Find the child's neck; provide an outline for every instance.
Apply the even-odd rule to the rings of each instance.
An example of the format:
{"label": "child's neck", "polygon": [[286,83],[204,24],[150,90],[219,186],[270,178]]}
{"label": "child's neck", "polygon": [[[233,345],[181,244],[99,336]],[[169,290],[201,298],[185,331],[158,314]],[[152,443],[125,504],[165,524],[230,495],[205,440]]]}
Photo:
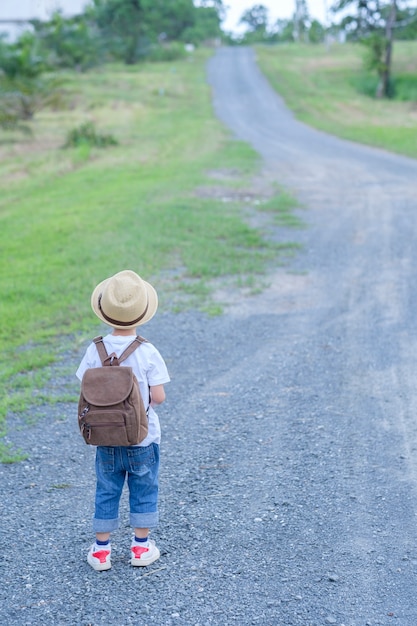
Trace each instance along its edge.
{"label": "child's neck", "polygon": [[112,335],[115,336],[135,336],[136,334],[136,328],[132,328],[134,329],[113,329]]}

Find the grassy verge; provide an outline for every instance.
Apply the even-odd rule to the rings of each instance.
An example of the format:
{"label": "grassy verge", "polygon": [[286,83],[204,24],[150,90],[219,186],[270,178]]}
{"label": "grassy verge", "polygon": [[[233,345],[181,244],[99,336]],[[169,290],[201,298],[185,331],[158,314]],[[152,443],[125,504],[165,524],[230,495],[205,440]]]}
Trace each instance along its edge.
{"label": "grassy verge", "polygon": [[[209,90],[205,78],[206,52],[200,52],[192,59],[174,64],[156,64],[131,67],[113,66],[85,74],[63,74],[64,107],[37,114],[32,137],[0,136],[0,243],[3,262],[0,268],[0,334],[3,356],[0,368],[0,383],[4,391],[0,404],[0,430],[4,431],[7,414],[22,416],[30,403],[47,401],[38,391],[49,367],[69,337],[91,336],[96,322],[89,306],[90,293],[99,280],[126,267],[135,270],[155,284],[161,296],[161,308],[191,306],[213,310],[210,298],[211,281],[233,274],[238,281],[263,272],[268,263],[293,250],[293,245],[276,244],[265,238],[262,230],[249,226],[243,217],[241,198],[258,166],[257,155],[245,144],[232,140],[213,115]],[[68,131],[92,120],[98,131],[114,136],[119,144],[102,150],[85,143],[64,151],[63,147]],[[6,448],[0,446],[0,461],[12,458]]]}
{"label": "grassy verge", "polygon": [[[364,49],[360,44],[334,44],[327,49],[323,46],[286,44],[277,46],[258,46],[256,50],[259,65],[274,87],[282,96],[299,119],[317,128],[347,139],[383,148],[412,157],[417,159],[417,110],[415,101],[387,100],[376,100],[365,93],[373,79],[364,73],[362,64]],[[399,97],[405,96],[406,88],[412,94],[411,86],[415,84],[417,75],[417,42],[396,42],[394,50],[393,73],[397,83]]]}

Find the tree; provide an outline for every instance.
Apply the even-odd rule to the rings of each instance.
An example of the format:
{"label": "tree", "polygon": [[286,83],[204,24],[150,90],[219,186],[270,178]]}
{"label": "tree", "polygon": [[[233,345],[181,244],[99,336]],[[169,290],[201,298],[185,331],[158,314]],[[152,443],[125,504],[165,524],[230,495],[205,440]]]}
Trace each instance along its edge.
{"label": "tree", "polygon": [[192,43],[197,45],[202,42],[215,39],[222,37],[223,33],[221,29],[221,15],[215,6],[200,5],[200,6],[195,7],[194,20],[194,24],[190,27],[185,29],[180,36],[181,41]]}
{"label": "tree", "polygon": [[402,7],[397,5],[397,17],[395,25],[395,34],[397,40],[413,40],[417,39],[417,7],[412,8],[407,6]]}
{"label": "tree", "polygon": [[268,41],[272,43],[294,42],[294,23],[292,19],[278,19],[273,25],[271,30],[269,34]]}
{"label": "tree", "polygon": [[223,0],[195,0],[193,4],[197,7],[209,8],[213,8],[216,12],[220,21],[224,20],[226,13],[226,9],[224,5]]}
{"label": "tree", "polygon": [[[350,39],[358,40],[368,46],[368,52],[366,64],[369,69],[376,70],[378,75],[378,84],[375,96],[379,98],[390,96],[391,75],[394,35],[396,28],[404,28],[405,24],[403,20],[397,21],[397,15],[407,14],[407,0],[338,0],[332,8],[333,13],[343,12],[344,16],[340,25],[346,32]],[[409,19],[405,21],[409,25],[417,20],[416,11],[408,12]],[[401,4],[405,6],[405,10],[401,8]]]}
{"label": "tree", "polygon": [[91,13],[108,45],[113,56],[120,59],[129,64],[134,63],[152,52],[158,42],[179,41],[190,41],[194,43],[220,34],[220,15],[223,5],[221,0],[206,0],[195,6],[192,0],[94,0],[94,6]]}
{"label": "tree", "polygon": [[383,44],[381,58],[382,56],[382,61],[377,68],[379,79],[376,94],[376,98],[381,98],[389,95],[390,81],[391,76],[392,56],[394,29],[396,18],[397,7],[396,6],[396,0],[391,0],[388,15],[386,19],[385,30],[385,38],[381,37]]}
{"label": "tree", "polygon": [[300,41],[306,38],[310,20],[309,19],[307,4],[306,0],[295,0],[295,5],[296,7],[293,20],[294,22],[294,37],[295,41]]}
{"label": "tree", "polygon": [[23,77],[31,79],[35,78],[44,72],[47,66],[46,58],[42,52],[41,47],[36,37],[32,33],[26,32],[13,44],[9,44],[2,42],[0,49],[0,69],[2,73],[7,79],[12,81],[18,77]]}
{"label": "tree", "polygon": [[268,27],[269,15],[268,8],[261,4],[257,4],[243,13],[239,21],[239,24],[243,24],[247,26],[249,31],[257,34],[263,36],[266,32]]}
{"label": "tree", "polygon": [[127,64],[134,64],[143,53],[143,49],[148,42],[148,26],[145,19],[145,13],[142,0],[94,0],[94,6],[91,10],[90,14],[95,20],[104,38],[111,53],[117,58],[121,59]]}
{"label": "tree", "polygon": [[317,20],[313,20],[308,31],[308,38],[311,43],[320,43],[324,41],[326,34],[326,30],[322,24]]}
{"label": "tree", "polygon": [[98,33],[93,22],[88,19],[88,13],[70,18],[64,18],[60,11],[56,11],[48,22],[37,20],[31,21],[36,35],[48,56],[48,60],[51,65],[61,67],[75,68],[79,70],[84,70],[97,64],[103,57],[99,41]]}
{"label": "tree", "polygon": [[41,51],[39,41],[32,33],[27,32],[22,35],[16,43],[8,45],[3,43],[0,47],[0,107],[2,111],[1,117],[11,124],[13,117],[17,120],[31,120],[35,112],[47,104],[57,100],[58,96],[57,88],[59,83],[54,76],[43,76],[47,66],[46,60]]}
{"label": "tree", "polygon": [[143,0],[142,4],[144,12],[144,20],[146,24],[148,35],[154,39],[160,37],[162,33],[165,38],[171,41],[177,41],[182,38],[184,31],[193,27],[196,21],[196,9],[193,4],[192,0]]}

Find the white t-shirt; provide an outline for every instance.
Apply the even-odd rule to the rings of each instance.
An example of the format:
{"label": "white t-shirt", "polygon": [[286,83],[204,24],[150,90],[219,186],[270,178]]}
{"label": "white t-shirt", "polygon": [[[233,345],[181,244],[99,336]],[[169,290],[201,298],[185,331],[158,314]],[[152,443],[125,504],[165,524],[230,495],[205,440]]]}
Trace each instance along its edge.
{"label": "white t-shirt", "polygon": [[[152,443],[160,444],[161,432],[159,419],[154,409],[149,404],[149,387],[168,383],[170,379],[165,362],[156,348],[151,343],[147,342],[140,345],[126,360],[122,362],[120,366],[130,366],[138,380],[141,394],[146,408],[149,406],[148,416],[148,436],[139,444],[146,447]],[[95,344],[91,342],[76,372],[77,378],[81,381],[84,374],[87,369],[101,366],[101,361]],[[115,353],[119,357],[129,344],[133,341],[134,337],[108,334],[103,339],[108,354]]]}

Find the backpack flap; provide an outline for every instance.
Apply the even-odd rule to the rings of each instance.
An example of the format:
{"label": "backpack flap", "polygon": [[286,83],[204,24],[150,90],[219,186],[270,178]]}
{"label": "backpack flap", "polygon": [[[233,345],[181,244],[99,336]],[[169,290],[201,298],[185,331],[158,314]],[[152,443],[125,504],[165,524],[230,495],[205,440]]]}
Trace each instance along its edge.
{"label": "backpack flap", "polygon": [[101,367],[88,369],[84,374],[81,386],[81,392],[85,399],[88,403],[97,406],[108,406],[122,402],[127,399],[132,390],[134,377],[132,368],[126,367]]}

